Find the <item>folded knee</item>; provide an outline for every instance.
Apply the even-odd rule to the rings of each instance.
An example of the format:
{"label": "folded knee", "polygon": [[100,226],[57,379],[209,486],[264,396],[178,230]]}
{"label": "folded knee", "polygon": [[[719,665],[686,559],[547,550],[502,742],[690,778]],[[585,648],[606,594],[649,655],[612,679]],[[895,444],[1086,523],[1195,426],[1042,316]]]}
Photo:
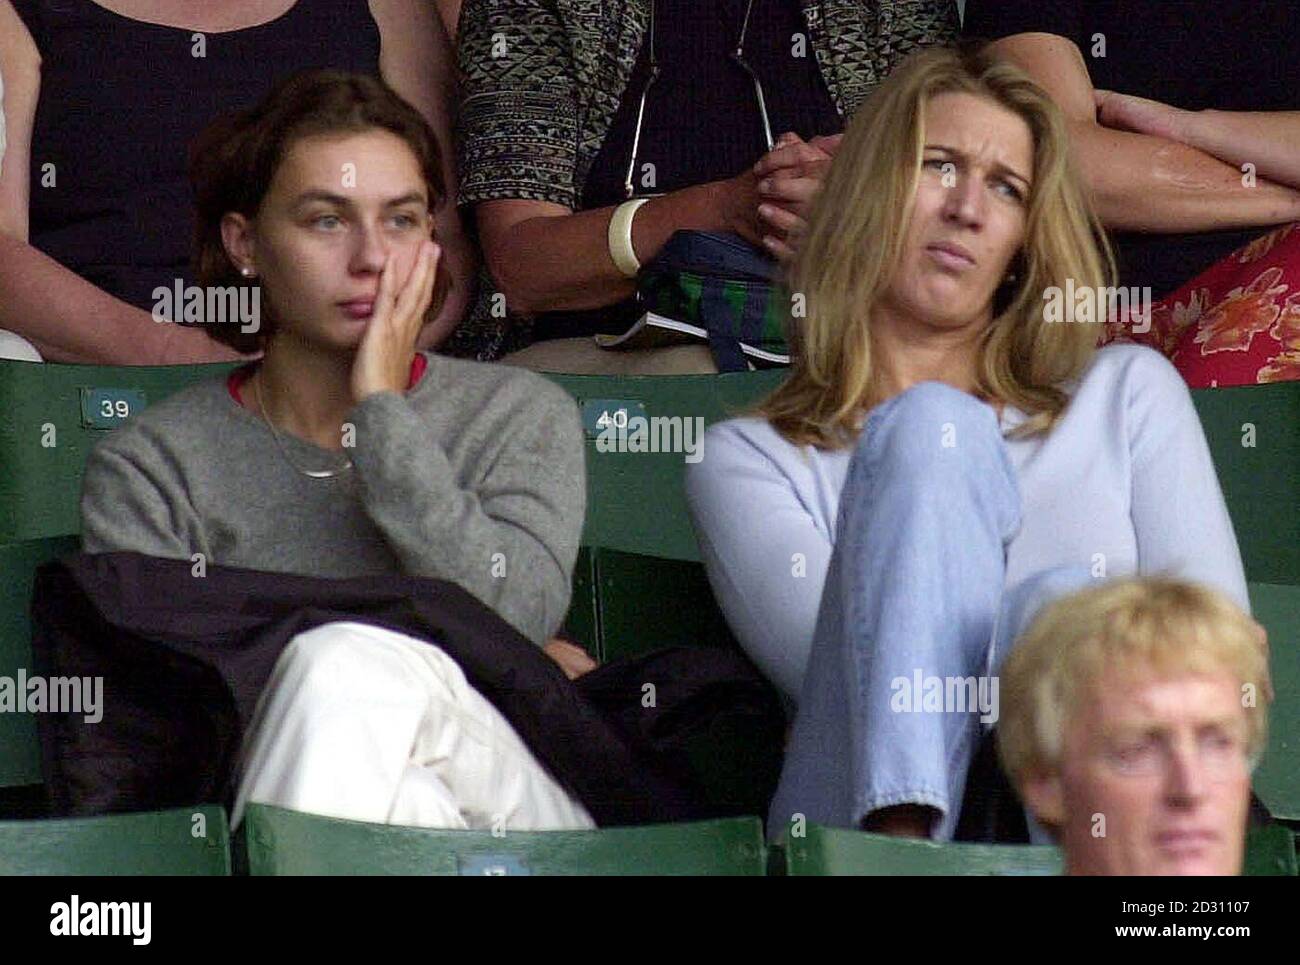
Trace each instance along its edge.
{"label": "folded knee", "polygon": [[917,384],[889,400],[872,413],[857,445],[872,454],[873,458],[886,460],[896,470],[927,476],[935,469],[949,469],[954,465],[973,458],[1000,457],[1001,438],[996,415],[992,408],[968,393],[940,382],[928,381]]}
{"label": "folded knee", "polygon": [[277,665],[276,676],[280,685],[293,688],[299,698],[313,704],[327,704],[365,699],[372,691],[397,700],[411,685],[410,677],[388,659],[383,648],[361,630],[345,623],[332,623],[296,635],[285,648]]}

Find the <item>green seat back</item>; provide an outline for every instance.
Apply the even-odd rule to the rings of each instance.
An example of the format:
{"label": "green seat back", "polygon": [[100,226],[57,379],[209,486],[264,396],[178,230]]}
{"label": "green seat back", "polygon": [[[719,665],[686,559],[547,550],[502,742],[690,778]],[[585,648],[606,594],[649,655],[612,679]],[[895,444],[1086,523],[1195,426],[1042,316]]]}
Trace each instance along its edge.
{"label": "green seat back", "polygon": [[485,831],[434,830],[338,820],[261,805],[249,805],[244,824],[250,873],[256,875],[338,875],[361,874],[433,875],[484,874],[587,875],[763,875],[765,867],[765,852],[758,818],[740,818],[678,824],[584,831],[509,831],[497,836]]}
{"label": "green seat back", "polygon": [[1271,825],[1266,827],[1253,828],[1248,831],[1243,871],[1245,876],[1297,876],[1300,872],[1297,860],[1296,837],[1290,828],[1280,825]]}
{"label": "green seat back", "polygon": [[634,656],[662,647],[711,645],[730,646],[736,643],[713,597],[702,564],[597,548],[588,551],[585,562],[591,567],[589,579],[596,589],[596,613],[599,627],[600,657],[604,660]]}
{"label": "green seat back", "polygon": [[1269,717],[1269,741],[1268,748],[1254,776],[1253,783],[1257,793],[1275,816],[1290,820],[1300,820],[1300,586],[1258,583],[1250,583],[1249,588],[1253,615],[1268,631],[1274,700]]}
{"label": "green seat back", "polygon": [[0,821],[0,875],[191,875],[222,876],[231,875],[230,836],[225,810],[215,805],[196,808],[84,818]]}
{"label": "green seat back", "polygon": [[[36,568],[42,563],[78,549],[77,537],[55,537],[10,544],[0,544],[0,677],[17,678],[19,669],[33,674],[29,606]],[[0,713],[0,788],[37,784],[41,783],[40,754],[34,717],[30,713]]]}
{"label": "green seat back", "polygon": [[809,824],[802,836],[783,835],[781,843],[786,874],[805,876],[858,875],[1058,875],[1062,868],[1061,853],[1054,847],[1018,845],[942,844]]}
{"label": "green seat back", "polygon": [[1192,393],[1233,522],[1248,579],[1258,582],[1300,584],[1300,381],[1232,388],[1199,390]]}
{"label": "green seat back", "polygon": [[[809,876],[872,875],[1059,875],[1063,869],[1061,852],[1055,847],[1019,845],[942,844],[808,824],[805,836],[791,838],[788,833],[783,836],[775,865],[791,875]],[[1243,873],[1247,875],[1297,875],[1297,865],[1294,838],[1289,828],[1273,825],[1248,831]]]}
{"label": "green seat back", "polygon": [[546,374],[574,397],[583,413],[587,436],[588,512],[582,541],[584,545],[668,559],[699,560],[698,550],[687,513],[682,481],[686,464],[684,452],[602,452],[597,446],[599,428],[626,411],[628,417],[702,419],[705,426],[741,413],[781,383],[786,373],[780,369],[759,372],[713,375],[615,377]]}
{"label": "green seat back", "polygon": [[[107,367],[0,361],[0,463],[0,543],[79,532],[78,497],[86,454],[105,431],[88,424],[89,410],[119,401],[150,404],[188,386],[229,372],[231,365]],[[682,496],[683,453],[598,452],[595,423],[602,412],[704,419],[706,425],[742,412],[781,382],[783,370],[715,376],[616,377],[551,375],[551,379],[569,391],[588,415],[589,509],[583,544],[671,559],[699,559]],[[1238,534],[1250,580],[1300,584],[1300,514],[1293,511],[1300,488],[1300,382],[1193,392]]]}
{"label": "green seat back", "polygon": [[119,402],[132,414],[139,403],[152,404],[181,389],[228,372],[234,365],[111,367],[0,361],[0,471],[0,543],[80,532],[79,497],[82,474],[88,453],[107,430],[90,426],[89,412],[100,413],[106,401],[114,425],[123,422],[117,416]]}

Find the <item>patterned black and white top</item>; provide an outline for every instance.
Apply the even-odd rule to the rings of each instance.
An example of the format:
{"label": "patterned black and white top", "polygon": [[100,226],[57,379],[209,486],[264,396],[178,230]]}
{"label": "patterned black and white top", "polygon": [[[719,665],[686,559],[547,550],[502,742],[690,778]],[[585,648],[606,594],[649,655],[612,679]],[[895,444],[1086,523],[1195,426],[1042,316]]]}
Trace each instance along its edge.
{"label": "patterned black and white top", "polygon": [[[459,205],[504,199],[542,200],[581,210],[584,184],[623,98],[648,30],[650,0],[465,0],[458,31],[461,102],[458,129]],[[917,48],[956,41],[960,27],[954,0],[799,0],[809,47],[839,115],[846,120],[894,67]],[[510,317],[496,318],[489,312],[491,284],[488,280],[474,309],[443,351],[491,360],[528,343],[527,326]]]}

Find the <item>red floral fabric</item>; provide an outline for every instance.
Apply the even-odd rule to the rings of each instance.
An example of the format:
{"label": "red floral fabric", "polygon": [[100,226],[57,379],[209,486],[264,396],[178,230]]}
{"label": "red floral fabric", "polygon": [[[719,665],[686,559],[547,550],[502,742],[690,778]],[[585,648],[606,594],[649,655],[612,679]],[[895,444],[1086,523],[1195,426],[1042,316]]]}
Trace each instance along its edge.
{"label": "red floral fabric", "polygon": [[1133,316],[1109,319],[1102,342],[1129,341],[1151,346],[1167,356],[1192,388],[1221,387],[1300,380],[1300,222],[1277,227],[1248,244],[1152,305],[1150,330],[1138,334]]}

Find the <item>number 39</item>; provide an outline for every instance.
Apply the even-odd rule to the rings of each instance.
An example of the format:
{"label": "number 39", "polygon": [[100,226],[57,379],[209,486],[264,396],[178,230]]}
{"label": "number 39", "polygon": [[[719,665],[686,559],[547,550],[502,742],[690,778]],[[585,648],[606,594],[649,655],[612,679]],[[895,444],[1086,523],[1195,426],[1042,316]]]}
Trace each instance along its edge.
{"label": "number 39", "polygon": [[101,416],[108,418],[125,418],[129,416],[130,412],[129,403],[124,399],[115,400],[103,399],[101,402]]}

